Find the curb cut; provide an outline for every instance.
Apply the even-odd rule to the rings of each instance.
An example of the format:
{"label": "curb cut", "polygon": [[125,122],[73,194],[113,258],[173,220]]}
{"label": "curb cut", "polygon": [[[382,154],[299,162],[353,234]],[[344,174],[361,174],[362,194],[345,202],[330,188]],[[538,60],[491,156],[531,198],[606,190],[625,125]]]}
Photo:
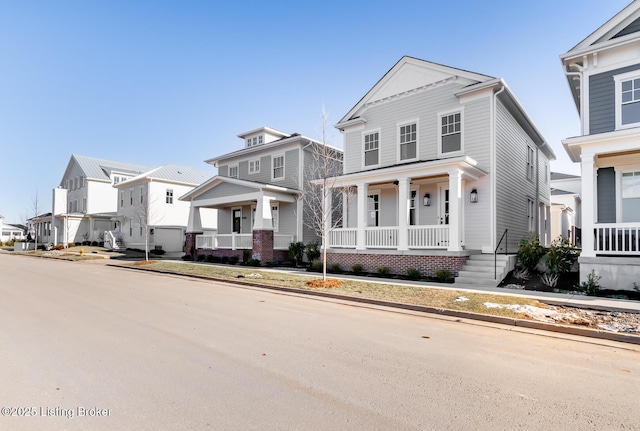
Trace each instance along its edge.
{"label": "curb cut", "polygon": [[582,327],[563,325],[513,318],[489,315],[464,311],[392,302],[330,293],[319,291],[309,291],[300,289],[268,285],[237,279],[229,279],[198,275],[184,274],[167,271],[157,271],[149,269],[125,266],[113,264],[107,264],[107,266],[116,267],[128,270],[144,271],[193,278],[203,280],[220,282],[271,290],[326,298],[406,310],[481,321],[531,329],[541,330],[566,334],[640,345],[640,336],[624,333],[618,333]]}

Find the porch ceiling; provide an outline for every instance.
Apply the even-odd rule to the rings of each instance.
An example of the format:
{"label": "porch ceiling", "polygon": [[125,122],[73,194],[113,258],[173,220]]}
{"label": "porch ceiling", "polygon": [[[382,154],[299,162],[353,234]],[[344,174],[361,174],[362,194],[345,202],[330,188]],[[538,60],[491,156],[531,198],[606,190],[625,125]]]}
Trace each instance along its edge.
{"label": "porch ceiling", "polygon": [[373,184],[378,183],[385,183],[402,178],[411,178],[412,181],[427,181],[439,178],[446,178],[453,171],[460,171],[464,179],[476,180],[488,173],[477,166],[477,162],[472,158],[464,156],[409,164],[399,165],[378,169],[354,173],[332,178],[331,181],[333,187],[342,187],[351,186],[361,183]]}

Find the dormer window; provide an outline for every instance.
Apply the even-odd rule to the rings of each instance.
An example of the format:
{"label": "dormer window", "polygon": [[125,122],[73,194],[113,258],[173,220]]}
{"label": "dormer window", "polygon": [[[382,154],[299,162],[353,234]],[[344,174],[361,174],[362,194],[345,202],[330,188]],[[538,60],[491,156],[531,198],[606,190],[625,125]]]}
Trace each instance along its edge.
{"label": "dormer window", "polygon": [[247,147],[251,147],[259,145],[262,145],[264,142],[264,135],[258,135],[260,136],[255,136],[251,138],[247,138],[246,141],[246,145]]}

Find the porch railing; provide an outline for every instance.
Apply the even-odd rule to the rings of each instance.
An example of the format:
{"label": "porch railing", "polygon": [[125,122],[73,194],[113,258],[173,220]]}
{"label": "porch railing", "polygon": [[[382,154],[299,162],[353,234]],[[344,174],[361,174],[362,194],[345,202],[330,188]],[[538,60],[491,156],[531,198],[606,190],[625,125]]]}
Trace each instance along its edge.
{"label": "porch railing", "polygon": [[111,231],[105,231],[104,234],[104,247],[112,250],[117,248],[116,238],[115,237]]}
{"label": "porch railing", "polygon": [[332,230],[328,232],[328,242],[330,247],[341,248],[356,248],[357,228],[338,228]]}
{"label": "porch railing", "polygon": [[398,227],[369,227],[365,229],[365,243],[366,247],[375,248],[397,248],[398,244]]}
{"label": "porch railing", "polygon": [[282,235],[274,234],[274,249],[279,250],[286,250],[290,247],[289,246],[293,241],[293,235]]}
{"label": "porch railing", "polygon": [[410,226],[408,229],[408,244],[409,248],[420,249],[446,249],[449,245],[449,225],[427,225],[425,226]]}
{"label": "porch railing", "polygon": [[[196,236],[196,249],[252,249],[253,245],[253,234],[204,234]],[[293,241],[293,235],[282,235],[274,234],[274,249],[286,250]]]}
{"label": "porch railing", "polygon": [[594,232],[595,236],[594,247],[597,253],[616,255],[636,255],[640,254],[640,223],[616,223],[604,224],[600,223],[595,226]]}

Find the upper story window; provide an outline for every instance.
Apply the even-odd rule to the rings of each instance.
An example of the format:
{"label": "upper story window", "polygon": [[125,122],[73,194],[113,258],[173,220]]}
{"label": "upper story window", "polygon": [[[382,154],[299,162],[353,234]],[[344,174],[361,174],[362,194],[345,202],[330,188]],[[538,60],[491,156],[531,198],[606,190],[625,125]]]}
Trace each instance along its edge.
{"label": "upper story window", "polygon": [[130,191],[129,196],[130,194],[130,205],[132,206],[134,202],[134,190],[133,188],[128,191]]}
{"label": "upper story window", "polygon": [[255,137],[249,138],[246,139],[246,146],[248,147],[252,147],[258,145],[260,145],[264,143],[264,136],[262,135],[260,135]]}
{"label": "upper story window", "polygon": [[238,178],[238,166],[236,165],[234,166],[229,166],[229,177],[236,178]]}
{"label": "upper story window", "polygon": [[379,164],[379,132],[376,132],[364,135],[364,166],[375,166]]}
{"label": "upper story window", "polygon": [[614,76],[616,91],[615,97],[616,101],[616,128],[621,128],[632,127],[640,125],[640,74],[637,70],[623,74]]}
{"label": "upper story window", "polygon": [[78,189],[79,187],[79,177],[76,177],[74,181],[74,189]]}
{"label": "upper story window", "polygon": [[144,202],[144,187],[140,187],[140,203],[143,204]]}
{"label": "upper story window", "polygon": [[84,187],[85,185],[85,178],[86,177],[82,176],[80,178],[80,187]]}
{"label": "upper story window", "polygon": [[399,128],[400,161],[415,159],[417,156],[417,123],[412,123],[411,124],[401,125]]}
{"label": "upper story window", "polygon": [[534,176],[534,165],[535,167],[534,158],[534,151],[532,147],[528,146],[527,147],[527,170],[526,174],[528,180],[533,180]]}
{"label": "upper story window", "polygon": [[124,191],[121,190],[120,193],[120,207],[124,207]]}
{"label": "upper story window", "polygon": [[249,168],[249,174],[253,174],[261,172],[260,171],[260,160],[258,159],[254,160],[252,160],[248,162]]}
{"label": "upper story window", "polygon": [[284,165],[284,155],[280,155],[282,156],[273,156],[272,159],[272,179],[274,180],[279,179],[283,179],[285,174],[284,171],[285,170]]}
{"label": "upper story window", "polygon": [[173,190],[171,189],[166,189],[166,203],[169,204],[173,204]]}
{"label": "upper story window", "polygon": [[448,113],[440,116],[440,153],[443,154],[453,153],[462,151],[462,112],[455,112],[453,113]]}

